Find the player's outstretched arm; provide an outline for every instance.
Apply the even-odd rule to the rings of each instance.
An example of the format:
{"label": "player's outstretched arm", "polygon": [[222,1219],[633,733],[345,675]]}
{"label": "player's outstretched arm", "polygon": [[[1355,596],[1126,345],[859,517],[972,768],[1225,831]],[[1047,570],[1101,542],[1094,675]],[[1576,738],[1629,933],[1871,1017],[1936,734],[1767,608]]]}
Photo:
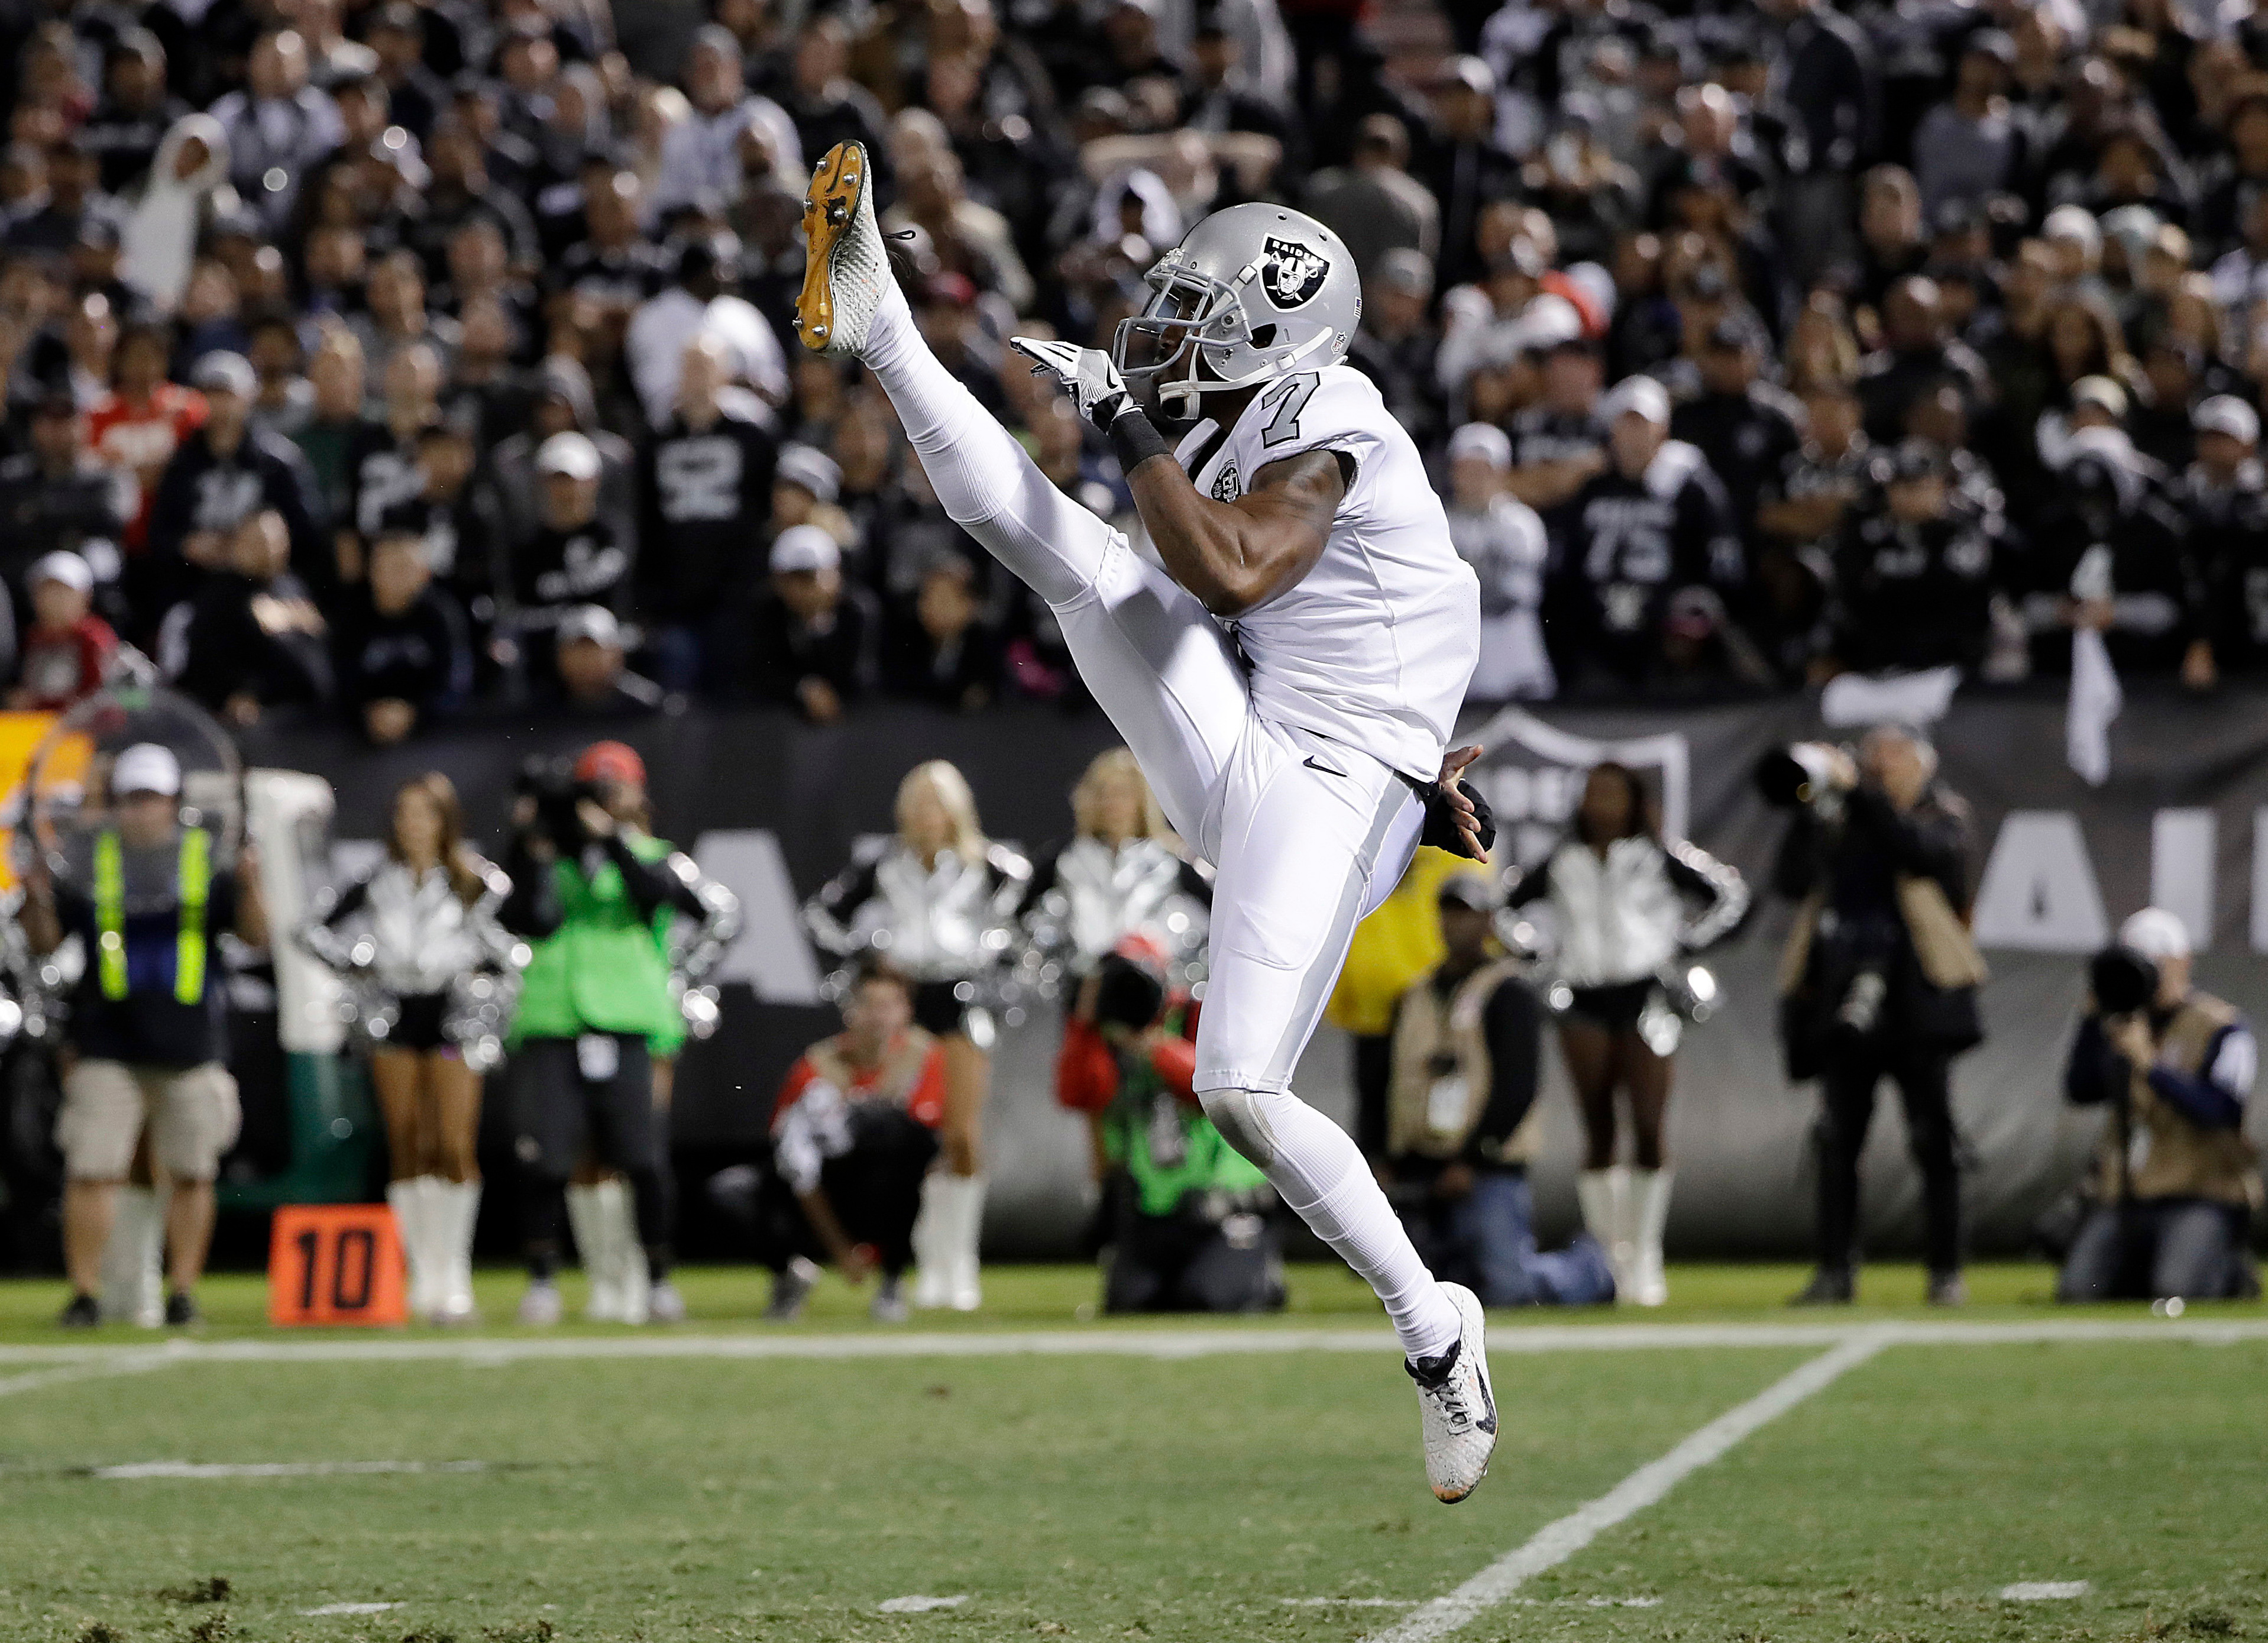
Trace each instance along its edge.
{"label": "player's outstretched arm", "polygon": [[1262,468],[1243,497],[1227,504],[1201,494],[1171,455],[1170,448],[1132,398],[1108,353],[1052,339],[1011,337],[1011,346],[1035,361],[1035,373],[1051,377],[1071,396],[1080,413],[1105,433],[1120,459],[1140,514],[1170,574],[1217,615],[1232,619],[1261,606],[1307,576],[1322,552],[1349,475],[1339,457],[1329,452],[1302,453]]}
{"label": "player's outstretched arm", "polygon": [[1334,452],[1311,450],[1261,468],[1246,495],[1226,504],[1203,495],[1167,452],[1139,463],[1127,475],[1138,510],[1170,574],[1216,615],[1231,619],[1260,607],[1303,578],[1318,563],[1346,486],[1340,460]]}

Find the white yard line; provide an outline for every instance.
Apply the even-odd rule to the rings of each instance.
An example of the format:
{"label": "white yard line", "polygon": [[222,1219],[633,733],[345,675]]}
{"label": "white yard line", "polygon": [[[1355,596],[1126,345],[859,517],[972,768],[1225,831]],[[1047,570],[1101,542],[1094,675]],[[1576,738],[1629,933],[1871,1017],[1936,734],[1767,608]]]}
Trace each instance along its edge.
{"label": "white yard line", "polygon": [[[220,1341],[175,1339],[159,1346],[0,1346],[0,1366],[50,1366],[76,1374],[119,1373],[182,1363],[416,1361],[493,1363],[556,1359],[882,1359],[946,1358],[1114,1356],[1170,1360],[1218,1356],[1390,1352],[1394,1337],[1381,1327],[1256,1329],[1096,1329],[968,1332],[707,1334],[663,1330],[600,1337],[472,1336],[447,1335],[305,1339],[272,1336]],[[1828,1348],[1861,1338],[1884,1345],[1971,1345],[2148,1341],[2216,1345],[2268,1340],[2268,1319],[1917,1321],[1881,1323],[1528,1324],[1498,1315],[1487,1343],[1492,1356],[1573,1352],[1725,1348]],[[20,1376],[0,1381],[2,1393],[47,1383]]]}
{"label": "white yard line", "polygon": [[238,1462],[143,1462],[97,1467],[89,1475],[99,1480],[134,1481],[151,1479],[269,1478],[413,1473],[470,1473],[489,1470],[489,1462],[477,1460],[446,1462],[396,1461],[379,1460]]}
{"label": "white yard line", "polygon": [[1568,1560],[1606,1531],[1661,1499],[1680,1480],[1719,1458],[1744,1438],[1819,1391],[1889,1345],[1888,1331],[1859,1333],[1774,1382],[1763,1392],[1696,1431],[1666,1454],[1629,1475],[1611,1491],[1540,1529],[1531,1538],[1452,1591],[1419,1607],[1396,1625],[1377,1635],[1372,1643],[1425,1643],[1447,1636],[1513,1596],[1525,1581]]}
{"label": "white yard line", "polygon": [[166,1350],[141,1347],[104,1348],[99,1354],[85,1353],[60,1359],[15,1359],[0,1355],[0,1363],[13,1361],[48,1362],[51,1367],[0,1377],[0,1398],[50,1386],[123,1374],[137,1374],[166,1367],[177,1360],[175,1354]]}

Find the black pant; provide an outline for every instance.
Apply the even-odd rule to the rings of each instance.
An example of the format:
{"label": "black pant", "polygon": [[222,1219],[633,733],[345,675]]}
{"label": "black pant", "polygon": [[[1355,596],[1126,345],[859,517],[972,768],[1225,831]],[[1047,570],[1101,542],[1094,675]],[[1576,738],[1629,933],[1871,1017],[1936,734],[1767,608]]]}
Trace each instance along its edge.
{"label": "black pant", "polygon": [[2250,1285],[2243,1245],[2248,1213],[2239,1206],[2195,1197],[2146,1200],[2125,1206],[2102,1205],[2091,1210],[2067,1256],[2058,1282],[2058,1300],[2095,1301],[2124,1299],[2223,1299],[2242,1295]]}
{"label": "black pant", "polygon": [[1960,1269],[1962,1244],[1960,1188],[1956,1139],[1949,1101],[1949,1057],[1933,1049],[1896,1043],[1888,1031],[1858,1037],[1837,1034],[1823,1050],[1823,1114],[1819,1131],[1818,1253],[1822,1267],[1852,1267],[1858,1260],[1859,1163],[1873,1115],[1877,1087],[1885,1075],[1896,1083],[1905,1115],[1912,1155],[1922,1175],[1928,1267],[1933,1273],[1949,1273]]}
{"label": "black pant", "polygon": [[1374,1161],[1384,1158],[1388,1144],[1393,1039],[1390,1032],[1381,1035],[1352,1035],[1355,1116],[1353,1138],[1365,1158]]}
{"label": "black pant", "polygon": [[[844,1153],[824,1160],[819,1183],[845,1234],[853,1243],[873,1244],[882,1273],[895,1278],[912,1264],[910,1234],[919,1211],[922,1183],[939,1148],[936,1133],[897,1108],[864,1101],[852,1106],[850,1120],[851,1145]],[[777,1272],[797,1256],[824,1261],[830,1256],[812,1228],[793,1190],[775,1170],[767,1170],[760,1198],[756,1226],[762,1261]]]}
{"label": "black pant", "polygon": [[1130,1205],[1118,1219],[1105,1274],[1104,1309],[1108,1313],[1152,1312],[1241,1313],[1278,1309],[1285,1302],[1278,1229],[1261,1213],[1241,1212],[1218,1219],[1192,1206],[1169,1217],[1141,1214]]}
{"label": "black pant", "polygon": [[672,1209],[661,1123],[655,1110],[652,1065],[644,1037],[609,1033],[616,1065],[608,1079],[585,1078],[573,1038],[530,1038],[515,1054],[519,1159],[529,1176],[525,1228],[531,1266],[542,1277],[555,1265],[565,1230],[565,1187],[583,1157],[586,1140],[597,1162],[622,1173],[632,1187],[639,1236],[657,1279],[667,1272]]}

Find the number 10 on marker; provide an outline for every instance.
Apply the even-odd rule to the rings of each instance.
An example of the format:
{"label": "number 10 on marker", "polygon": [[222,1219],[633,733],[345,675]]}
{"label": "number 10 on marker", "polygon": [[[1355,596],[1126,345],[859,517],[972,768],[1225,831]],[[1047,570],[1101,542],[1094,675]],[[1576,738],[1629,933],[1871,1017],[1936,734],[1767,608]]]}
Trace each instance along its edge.
{"label": "number 10 on marker", "polygon": [[391,1326],[407,1322],[404,1261],[395,1224],[387,1205],[283,1205],[274,1215],[269,1273],[269,1320],[277,1326]]}

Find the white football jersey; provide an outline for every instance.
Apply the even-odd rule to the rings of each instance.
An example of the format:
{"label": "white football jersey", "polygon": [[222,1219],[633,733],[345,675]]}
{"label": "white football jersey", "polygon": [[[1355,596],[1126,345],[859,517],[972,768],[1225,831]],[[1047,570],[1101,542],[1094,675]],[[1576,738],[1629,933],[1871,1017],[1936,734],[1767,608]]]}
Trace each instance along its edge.
{"label": "white football jersey", "polygon": [[1373,382],[1351,366],[1335,365],[1285,378],[1256,396],[1226,434],[1209,418],[1185,438],[1175,453],[1200,490],[1222,502],[1236,499],[1262,468],[1308,450],[1329,449],[1351,458],[1355,468],[1320,560],[1298,584],[1235,621],[1232,631],[1248,662],[1250,698],[1262,716],[1351,744],[1419,779],[1434,779],[1479,652],[1479,595],[1476,576],[1454,549],[1445,513],[1412,440],[1388,412]]}

